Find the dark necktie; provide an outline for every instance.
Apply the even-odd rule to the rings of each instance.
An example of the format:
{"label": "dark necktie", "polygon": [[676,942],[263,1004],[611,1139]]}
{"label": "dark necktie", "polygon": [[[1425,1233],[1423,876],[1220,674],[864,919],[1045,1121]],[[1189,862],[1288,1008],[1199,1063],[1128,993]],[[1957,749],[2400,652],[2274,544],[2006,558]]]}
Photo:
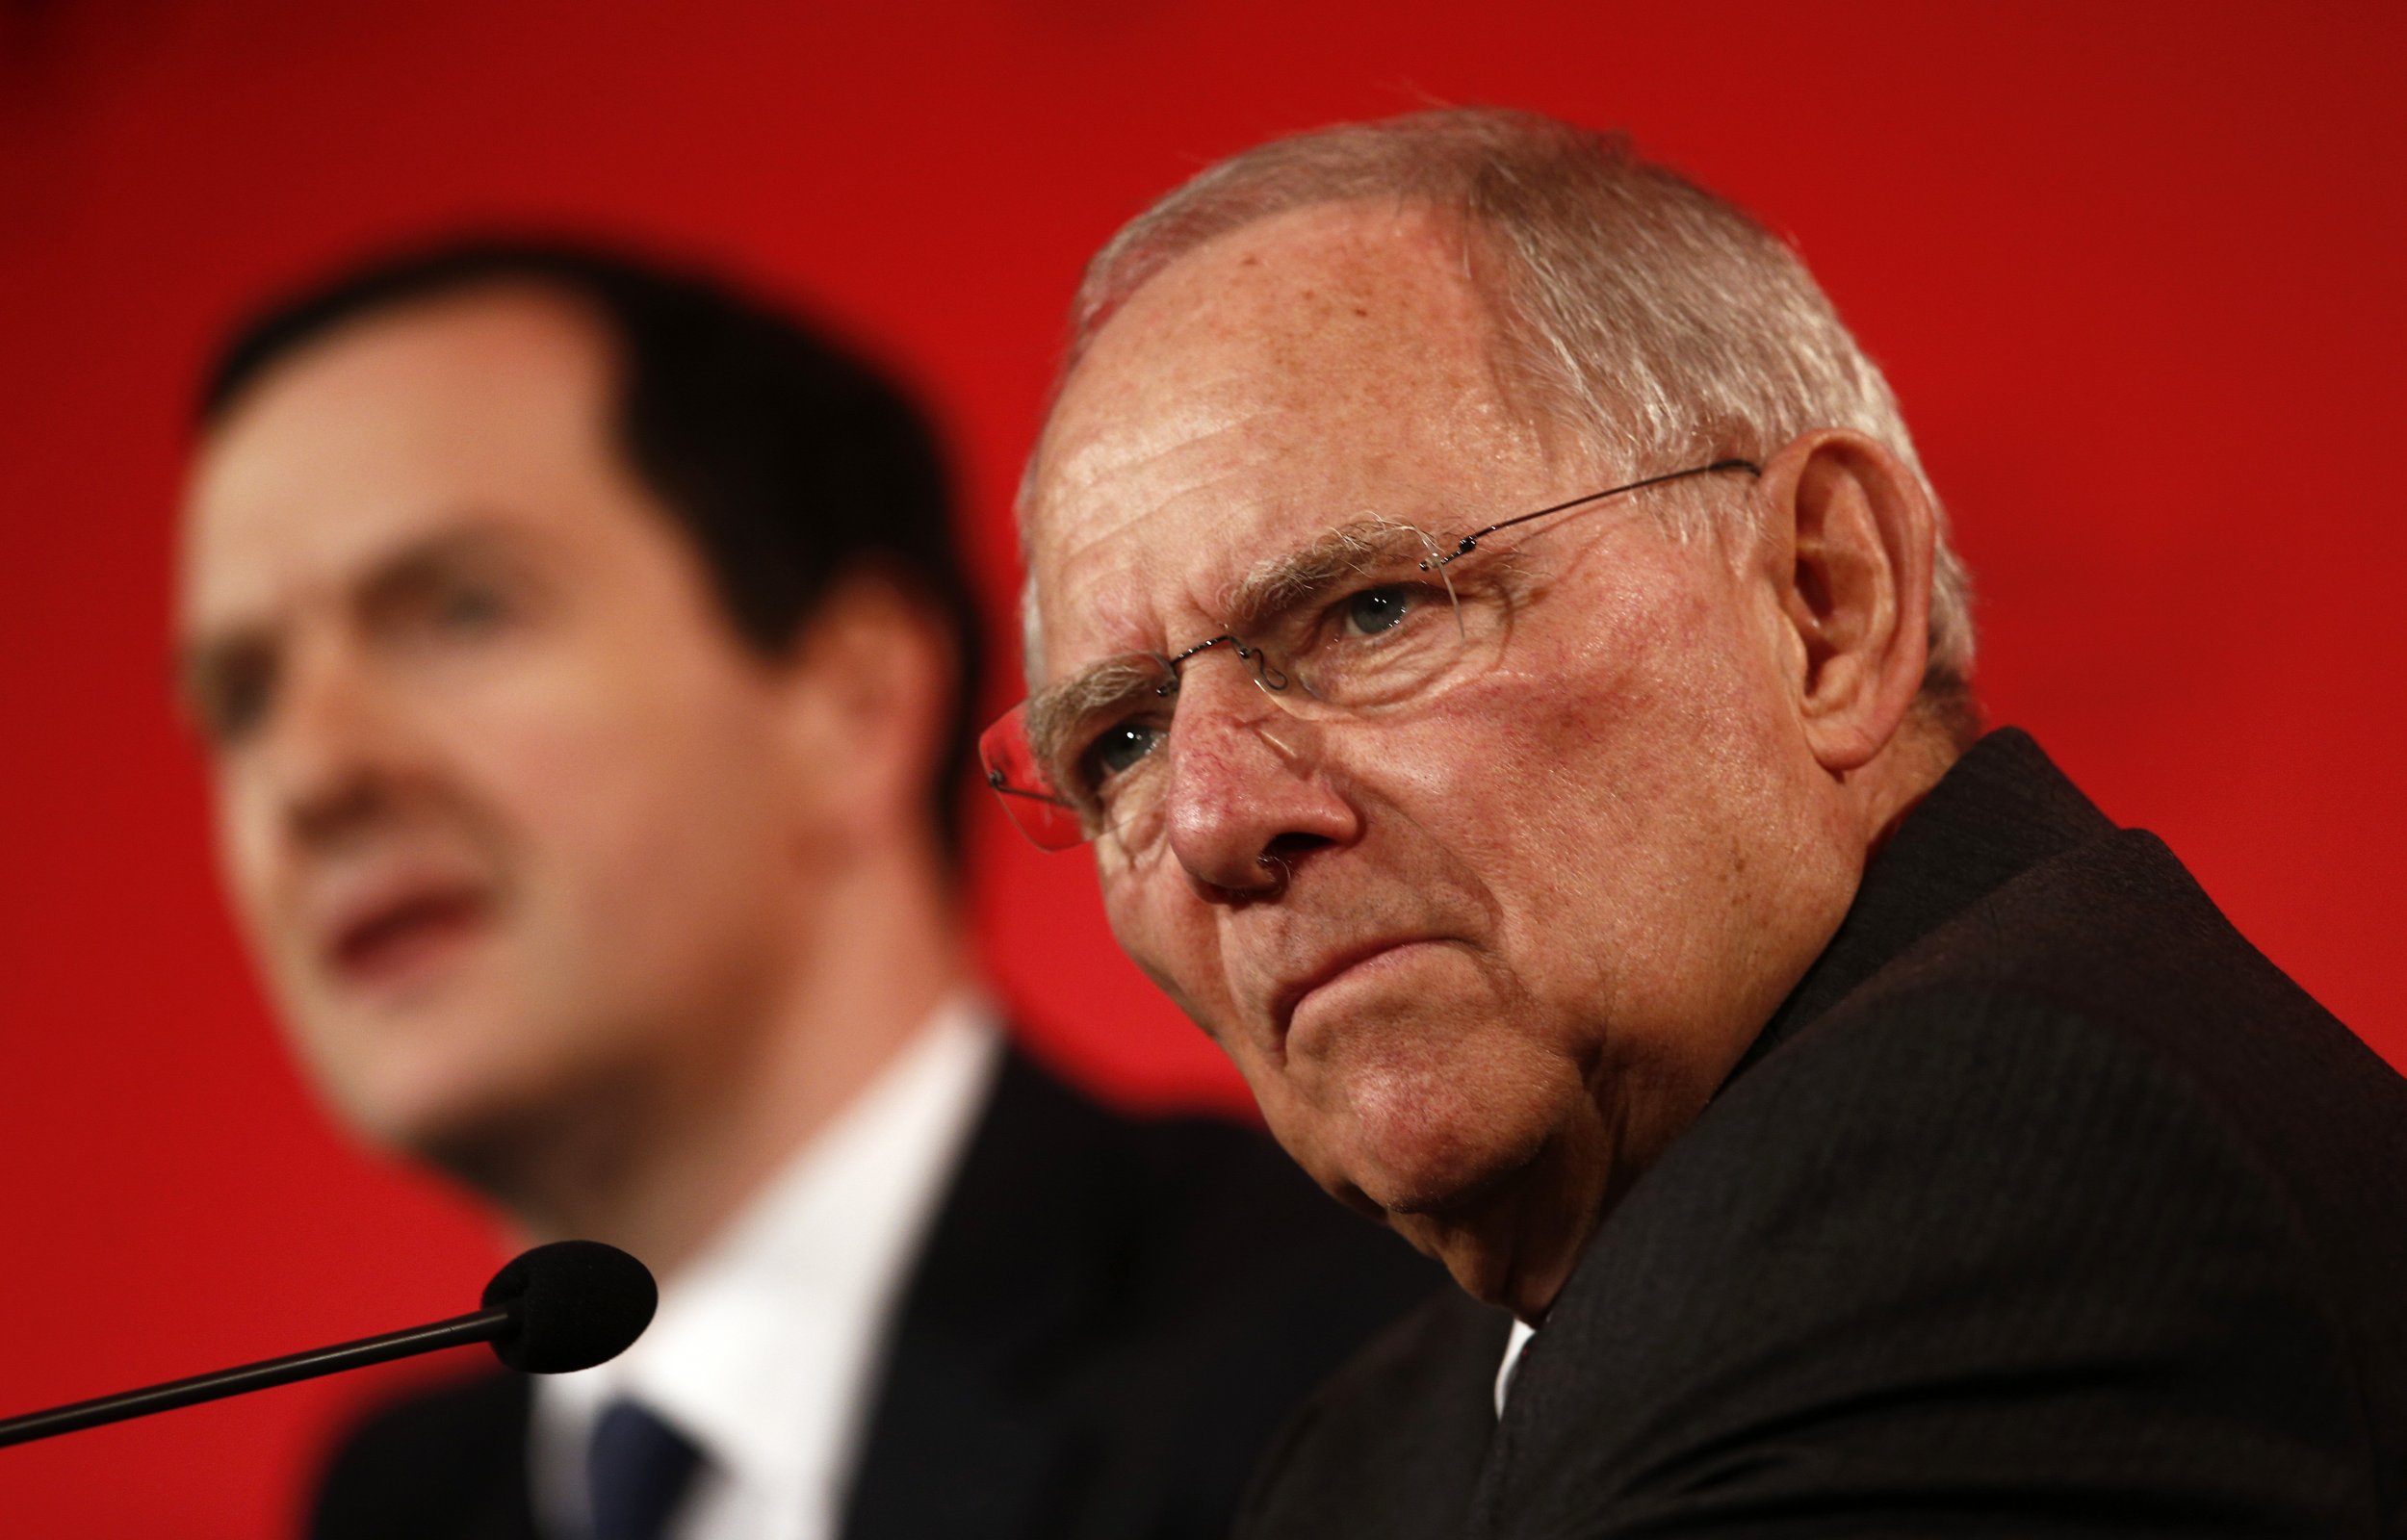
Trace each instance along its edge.
{"label": "dark necktie", "polygon": [[620,1399],[607,1406],[596,1425],[588,1451],[586,1476],[591,1507],[593,1540],[659,1540],[699,1463],[699,1450],[682,1434],[639,1403]]}

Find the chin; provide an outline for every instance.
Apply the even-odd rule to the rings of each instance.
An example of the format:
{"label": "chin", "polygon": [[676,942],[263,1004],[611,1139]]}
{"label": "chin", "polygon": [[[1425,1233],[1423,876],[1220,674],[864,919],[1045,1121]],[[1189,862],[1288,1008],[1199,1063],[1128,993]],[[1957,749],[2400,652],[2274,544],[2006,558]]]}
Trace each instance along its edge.
{"label": "chin", "polygon": [[1542,1140],[1535,1152],[1517,1160],[1495,1151],[1473,1179],[1436,1200],[1414,1207],[1390,1207],[1383,1214],[1387,1224],[1422,1253],[1444,1265],[1459,1289],[1485,1303],[1504,1307],[1527,1320],[1541,1317],[1595,1227],[1596,1210],[1584,1200],[1584,1185],[1561,1181],[1564,1145],[1574,1141]]}
{"label": "chin", "polygon": [[1513,1295],[1509,1253],[1461,1226],[1424,1215],[1392,1215],[1388,1221],[1391,1228],[1421,1253],[1445,1268],[1457,1288],[1482,1303],[1518,1310]]}
{"label": "chin", "polygon": [[1487,1195],[1536,1160],[1560,1117],[1551,1087],[1532,1085],[1490,1063],[1475,1066],[1457,1063],[1453,1054],[1360,1067],[1341,1080],[1339,1105],[1329,1112],[1329,1151],[1353,1186],[1389,1215],[1437,1217],[1480,1204]]}
{"label": "chin", "polygon": [[383,1065],[357,1067],[336,1097],[351,1128],[367,1142],[389,1152],[436,1161],[440,1153],[460,1145],[483,1142],[496,1124],[506,1122],[511,1099],[500,1096],[476,1075],[457,1065]]}
{"label": "chin", "polygon": [[402,1088],[388,1086],[378,1111],[380,1130],[373,1136],[380,1146],[440,1172],[505,1208],[515,1209],[565,1168],[577,1167],[591,1156],[612,1119],[594,1115],[542,1078],[505,1072],[502,1065],[463,1065],[456,1079],[433,1078]]}
{"label": "chin", "polygon": [[365,1021],[347,1012],[313,1034],[318,1083],[349,1128],[366,1142],[394,1153],[443,1163],[445,1151],[488,1142],[495,1128],[524,1117],[531,1099],[531,1066],[505,1050],[526,1046],[506,1040],[491,1012],[457,1009],[456,1000],[440,1009],[412,1013],[416,1019],[396,1019],[385,1014]]}

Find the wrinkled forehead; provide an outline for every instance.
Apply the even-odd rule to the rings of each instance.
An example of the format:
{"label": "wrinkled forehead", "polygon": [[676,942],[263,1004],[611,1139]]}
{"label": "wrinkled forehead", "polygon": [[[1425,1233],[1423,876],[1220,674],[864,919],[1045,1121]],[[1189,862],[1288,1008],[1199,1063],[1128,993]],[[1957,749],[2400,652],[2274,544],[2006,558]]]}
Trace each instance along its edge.
{"label": "wrinkled forehead", "polygon": [[1065,387],[1041,447],[1027,509],[1030,572],[1045,653],[1039,675],[1048,681],[1107,654],[1181,645],[1184,630],[1216,625],[1225,600],[1260,565],[1341,526],[1374,519],[1450,526],[1530,475],[1542,455],[1535,430],[1508,406],[1495,369],[1487,312],[1466,281],[1459,242],[1435,217],[1391,205],[1334,205],[1293,212],[1242,228],[1182,256],[1139,289],[1099,335]]}

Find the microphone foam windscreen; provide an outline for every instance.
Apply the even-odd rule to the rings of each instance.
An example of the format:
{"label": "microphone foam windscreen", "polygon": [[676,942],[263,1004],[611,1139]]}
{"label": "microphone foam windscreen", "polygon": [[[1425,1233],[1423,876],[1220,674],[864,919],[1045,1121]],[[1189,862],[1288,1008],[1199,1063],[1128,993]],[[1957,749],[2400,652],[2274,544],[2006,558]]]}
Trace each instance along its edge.
{"label": "microphone foam windscreen", "polygon": [[632,1254],[599,1242],[577,1240],[550,1243],[520,1254],[494,1276],[481,1296],[485,1307],[512,1305],[516,1317],[510,1329],[491,1343],[496,1355],[508,1367],[528,1373],[556,1373],[590,1368],[616,1356],[642,1335],[659,1303],[656,1283],[648,1269]]}

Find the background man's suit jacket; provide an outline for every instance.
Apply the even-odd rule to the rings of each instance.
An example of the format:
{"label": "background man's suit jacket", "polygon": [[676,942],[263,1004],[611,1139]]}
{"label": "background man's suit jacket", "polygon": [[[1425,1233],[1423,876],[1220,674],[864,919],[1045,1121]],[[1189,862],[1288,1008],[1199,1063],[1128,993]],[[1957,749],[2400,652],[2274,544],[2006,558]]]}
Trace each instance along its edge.
{"label": "background man's suit jacket", "polygon": [[1248,1500],[1248,1536],[1503,1536],[2397,1535],[2407,1532],[2407,1084],[2248,945],[2151,834],[2115,829],[2017,732],[1976,745],[1876,855],[1843,927],[1706,1112],[1609,1215],[1518,1368],[1505,1415],[1485,1437],[1465,1408],[1487,1400],[1503,1322],[1465,1301],[1441,1301],[1371,1348],[1302,1414]]}
{"label": "background man's suit jacket", "polygon": [[[898,1309],[843,1526],[844,1540],[1099,1540],[1224,1536],[1250,1467],[1281,1420],[1320,1378],[1377,1329],[1442,1285],[1442,1275],[1393,1237],[1336,1207],[1263,1136],[1214,1120],[1127,1120],[1079,1094],[1011,1050]],[[321,1493],[310,1531],[323,1540],[527,1540],[536,1534],[527,1466],[530,1393],[524,1377],[493,1375],[401,1403],[374,1418],[339,1451]]]}

